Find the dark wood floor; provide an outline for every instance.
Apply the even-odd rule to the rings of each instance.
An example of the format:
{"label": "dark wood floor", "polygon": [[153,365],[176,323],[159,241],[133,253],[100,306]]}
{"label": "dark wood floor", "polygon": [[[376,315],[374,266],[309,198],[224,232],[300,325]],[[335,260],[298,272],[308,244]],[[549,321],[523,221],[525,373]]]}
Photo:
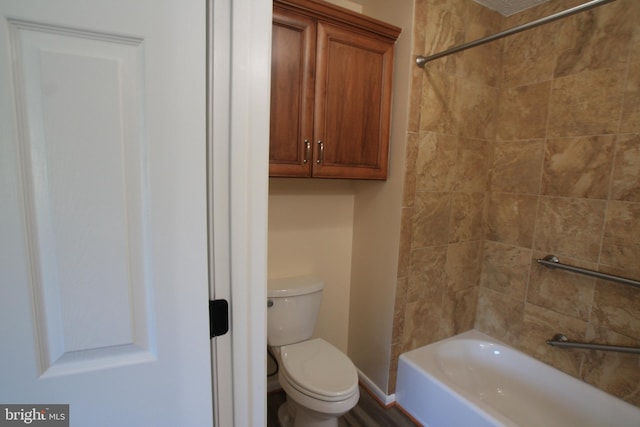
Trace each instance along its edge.
{"label": "dark wood floor", "polygon": [[[381,405],[361,386],[360,389],[360,399],[357,405],[353,409],[338,420],[339,427],[415,427],[416,425],[412,420],[396,407],[385,408]],[[286,400],[286,394],[282,391],[268,393],[267,402],[267,427],[281,427],[277,418],[277,411],[280,405]]]}

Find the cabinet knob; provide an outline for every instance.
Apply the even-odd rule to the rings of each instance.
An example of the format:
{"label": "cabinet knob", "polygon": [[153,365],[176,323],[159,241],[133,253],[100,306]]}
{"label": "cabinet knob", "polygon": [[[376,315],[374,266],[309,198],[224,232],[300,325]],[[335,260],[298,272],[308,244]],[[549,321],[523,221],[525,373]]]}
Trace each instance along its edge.
{"label": "cabinet knob", "polygon": [[321,164],[324,160],[324,144],[320,139],[317,143],[319,147],[319,152],[318,157],[316,161],[317,164]]}
{"label": "cabinet knob", "polygon": [[305,147],[305,153],[304,157],[303,164],[307,164],[310,157],[311,149],[311,143],[309,140],[305,139],[304,141]]}

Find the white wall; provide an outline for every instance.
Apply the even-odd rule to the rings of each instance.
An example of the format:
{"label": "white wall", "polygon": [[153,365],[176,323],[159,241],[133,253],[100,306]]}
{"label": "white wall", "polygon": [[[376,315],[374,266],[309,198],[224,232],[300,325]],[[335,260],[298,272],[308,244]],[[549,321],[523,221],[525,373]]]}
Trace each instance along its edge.
{"label": "white wall", "polygon": [[389,174],[387,182],[358,182],[356,186],[354,216],[353,258],[351,284],[349,338],[348,354],[358,367],[383,393],[387,394],[388,386],[395,295],[399,249],[402,197],[404,182],[407,121],[409,104],[409,85],[411,69],[411,47],[413,0],[367,0],[363,12],[367,15],[402,28],[402,32],[395,46],[393,96]]}
{"label": "white wall", "polygon": [[313,275],[325,279],[325,288],[315,336],[325,339],[346,353],[348,340],[349,304],[352,248],[354,192],[352,182],[347,180],[270,178],[269,193],[268,258],[268,278],[278,278],[302,275]]}
{"label": "white wall", "polygon": [[356,2],[348,0],[325,0],[329,3],[332,3],[339,6],[346,8],[359,13],[362,13],[363,5],[359,4]]}

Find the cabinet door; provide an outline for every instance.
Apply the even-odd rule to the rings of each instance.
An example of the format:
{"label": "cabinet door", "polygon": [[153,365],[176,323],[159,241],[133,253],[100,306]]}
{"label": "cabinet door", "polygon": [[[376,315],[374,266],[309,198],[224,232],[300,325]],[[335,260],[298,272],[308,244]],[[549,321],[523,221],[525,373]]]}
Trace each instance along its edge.
{"label": "cabinet door", "polygon": [[316,25],[313,19],[274,7],[272,45],[270,146],[269,157],[270,163],[269,172],[270,176],[310,176],[311,167],[313,128],[313,106],[316,44]]}
{"label": "cabinet door", "polygon": [[393,57],[393,44],[387,41],[348,31],[339,27],[320,22],[318,26],[318,46],[314,126],[317,151],[313,164],[313,175],[319,177],[330,177],[376,179],[385,179],[387,175],[388,146]]}

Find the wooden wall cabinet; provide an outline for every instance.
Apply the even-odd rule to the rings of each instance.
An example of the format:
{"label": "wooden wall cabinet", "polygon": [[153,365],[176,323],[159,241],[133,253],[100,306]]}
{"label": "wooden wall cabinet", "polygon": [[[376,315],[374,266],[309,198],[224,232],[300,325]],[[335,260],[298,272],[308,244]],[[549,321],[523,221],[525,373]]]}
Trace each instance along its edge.
{"label": "wooden wall cabinet", "polygon": [[270,151],[269,176],[368,179],[387,179],[394,43],[400,32],[398,28],[330,4],[317,0],[275,0],[273,12]]}

